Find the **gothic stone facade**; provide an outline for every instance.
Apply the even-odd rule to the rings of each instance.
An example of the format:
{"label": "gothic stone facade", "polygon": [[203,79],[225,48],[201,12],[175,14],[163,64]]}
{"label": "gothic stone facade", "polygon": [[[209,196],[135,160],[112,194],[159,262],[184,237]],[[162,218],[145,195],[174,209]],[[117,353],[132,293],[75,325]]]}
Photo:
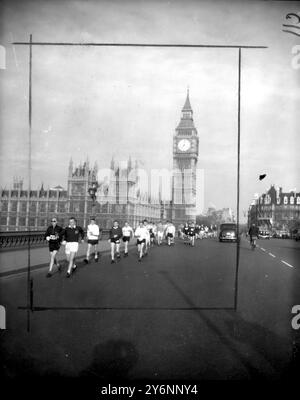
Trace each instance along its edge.
{"label": "gothic stone facade", "polygon": [[111,171],[108,196],[99,194],[94,204],[87,190],[97,181],[97,165],[90,169],[88,161],[75,168],[71,159],[69,167],[67,190],[58,187],[46,190],[42,187],[37,190],[23,190],[23,183],[15,184],[12,190],[1,190],[1,231],[44,230],[49,224],[52,217],[56,216],[60,225],[66,226],[71,215],[76,217],[79,225],[86,227],[91,215],[95,216],[99,225],[104,229],[109,229],[116,218],[122,225],[126,220],[135,227],[140,219],[147,219],[156,222],[165,216],[164,205],[156,201],[152,204],[147,193],[140,193],[136,188],[137,182],[126,182],[131,163],[129,160],[127,167],[122,170],[116,164]]}

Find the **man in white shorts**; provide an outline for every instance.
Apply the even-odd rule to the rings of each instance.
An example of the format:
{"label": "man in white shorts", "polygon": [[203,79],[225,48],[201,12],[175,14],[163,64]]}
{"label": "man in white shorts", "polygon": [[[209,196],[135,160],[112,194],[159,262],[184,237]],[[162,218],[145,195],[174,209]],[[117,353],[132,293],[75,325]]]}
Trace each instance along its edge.
{"label": "man in white shorts", "polygon": [[72,272],[76,270],[75,258],[79,245],[79,241],[84,242],[84,231],[80,226],[76,226],[76,219],[72,216],[69,221],[69,226],[64,229],[63,234],[63,240],[62,244],[65,245],[65,252],[67,259],[69,263],[68,267],[67,276],[69,278]]}
{"label": "man in white shorts", "polygon": [[140,222],[140,223],[136,230],[135,231],[135,237],[137,237],[137,242],[139,258],[139,262],[141,262],[143,255],[143,251],[146,241],[147,238],[149,234],[149,232],[144,223],[142,222]]}
{"label": "man in white shorts", "polygon": [[133,236],[133,230],[127,221],[126,221],[123,228],[122,229],[123,238],[121,239],[123,240],[125,249],[124,250],[124,257],[127,257],[128,255],[128,246],[131,236]]}
{"label": "man in white shorts", "polygon": [[99,242],[99,238],[100,232],[99,226],[97,225],[94,217],[90,217],[90,223],[87,228],[87,233],[88,245],[87,250],[86,257],[83,261],[87,264],[89,261],[90,254],[92,247],[94,247],[95,261],[96,262],[98,262],[98,255],[97,246]]}
{"label": "man in white shorts", "polygon": [[145,221],[144,219],[143,224],[146,229],[145,248],[144,255],[146,256],[150,247],[151,240],[150,233],[150,225],[146,219]]}
{"label": "man in white shorts", "polygon": [[169,223],[166,229],[166,236],[168,241],[168,245],[171,246],[171,244],[174,244],[175,232],[175,226],[171,223]]}
{"label": "man in white shorts", "polygon": [[161,221],[159,221],[157,225],[157,244],[160,246],[162,242],[164,234],[164,227]]}

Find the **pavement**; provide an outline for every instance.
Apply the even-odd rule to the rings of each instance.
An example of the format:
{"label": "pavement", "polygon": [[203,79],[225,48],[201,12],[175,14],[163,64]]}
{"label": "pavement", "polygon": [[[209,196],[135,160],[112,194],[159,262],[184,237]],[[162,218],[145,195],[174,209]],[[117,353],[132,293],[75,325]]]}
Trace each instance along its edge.
{"label": "pavement", "polygon": [[33,287],[33,311],[29,311],[31,332],[27,332],[27,277],[25,273],[11,274],[0,278],[0,303],[6,307],[7,317],[7,329],[1,331],[2,374],[7,377],[29,376],[76,377],[96,377],[100,380],[114,379],[137,380],[243,380],[263,379],[268,380],[295,379],[300,346],[299,331],[292,328],[292,307],[300,303],[300,243],[290,240],[272,239],[258,241],[258,246],[253,252],[245,238],[241,240],[240,253],[237,311],[233,310],[235,290],[236,243],[220,243],[215,239],[197,240],[194,248],[185,245],[177,239],[175,246],[155,246],[139,264],[134,245],[130,249],[128,257],[115,264],[110,264],[109,254],[103,254],[99,262],[86,265],[80,262],[76,271],[68,280],[65,269],[49,278],[45,277],[47,269],[42,267],[32,271]]}
{"label": "pavement", "polygon": [[[20,248],[13,251],[7,251],[7,250],[0,252],[0,277],[18,273],[22,273],[27,272],[28,266],[28,257],[30,264],[31,270],[49,267],[49,253],[48,246],[39,247],[31,248],[29,253],[27,248]],[[110,243],[106,240],[101,240],[98,245],[98,250],[101,255],[105,255],[110,253]],[[77,258],[82,261],[85,257],[87,250],[87,242],[80,243]],[[64,262],[66,258],[63,244],[57,254],[57,258],[59,262]],[[131,241],[129,245],[131,247],[134,243]]]}

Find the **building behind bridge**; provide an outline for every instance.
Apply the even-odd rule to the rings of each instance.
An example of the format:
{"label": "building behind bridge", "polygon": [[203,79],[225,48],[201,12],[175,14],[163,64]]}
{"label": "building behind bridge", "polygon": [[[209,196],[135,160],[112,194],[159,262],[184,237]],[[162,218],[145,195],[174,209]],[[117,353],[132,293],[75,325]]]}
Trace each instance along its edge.
{"label": "building behind bridge", "polygon": [[249,226],[254,223],[257,225],[267,225],[274,229],[292,229],[296,226],[300,226],[300,193],[295,190],[288,192],[283,192],[281,187],[277,188],[273,185],[271,185],[270,189],[264,193],[249,207],[248,218],[248,224]]}
{"label": "building behind bridge", "polygon": [[[151,199],[148,192],[140,190],[138,178],[136,173],[137,163],[133,166],[130,158],[125,166],[121,167],[115,162],[111,161],[109,183],[97,182],[97,164],[91,167],[88,160],[76,167],[70,159],[68,175],[67,190],[61,186],[45,189],[43,184],[37,189],[29,191],[24,189],[22,179],[14,179],[13,188],[9,190],[1,189],[1,214],[0,227],[1,231],[44,230],[49,224],[52,217],[56,216],[60,225],[66,226],[71,216],[76,216],[79,225],[86,227],[91,216],[95,215],[99,225],[105,229],[110,228],[115,218],[122,224],[127,221],[134,226],[142,219],[147,219],[156,222],[161,219],[167,219],[168,203],[163,201],[159,198]],[[99,184],[97,199],[94,204],[88,192],[89,187],[95,182]]]}

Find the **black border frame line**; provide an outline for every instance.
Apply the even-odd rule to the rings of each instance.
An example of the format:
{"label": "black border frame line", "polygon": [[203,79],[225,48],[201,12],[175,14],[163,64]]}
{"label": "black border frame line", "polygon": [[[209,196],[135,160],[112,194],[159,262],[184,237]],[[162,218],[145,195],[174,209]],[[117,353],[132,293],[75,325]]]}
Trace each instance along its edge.
{"label": "black border frame line", "polygon": [[[77,46],[120,47],[144,47],[167,48],[211,48],[234,49],[238,49],[238,106],[237,115],[238,119],[237,134],[237,206],[236,211],[237,233],[239,238],[239,221],[240,179],[240,150],[241,118],[241,97],[242,49],[265,49],[269,46],[247,45],[232,45],[186,44],[131,43],[96,43],[64,42],[33,42],[32,38],[32,34],[30,34],[29,42],[12,42],[13,45],[24,45],[29,46],[29,96],[28,100],[29,132],[28,166],[29,184],[29,190],[31,190],[31,174],[32,170],[31,161],[32,105],[32,46]],[[27,306],[19,306],[18,309],[27,310],[27,331],[30,332],[30,313],[36,311],[47,311],[51,310],[60,311],[108,310],[112,311],[125,310],[131,311],[162,310],[171,311],[208,310],[226,310],[237,311],[238,303],[238,284],[239,266],[240,244],[238,239],[236,246],[236,260],[235,271],[234,294],[234,303],[233,307],[143,307],[58,307],[34,306],[33,301],[33,281],[31,275],[30,243],[28,243],[27,291]]]}
{"label": "black border frame line", "polygon": [[13,45],[28,45],[33,46],[37,45],[54,46],[89,46],[112,47],[156,47],[185,48],[183,47],[190,48],[235,48],[242,49],[240,48],[249,49],[263,49],[268,48],[268,46],[248,45],[228,45],[190,44],[178,44],[140,43],[114,43],[106,42],[108,43],[78,42],[32,42],[32,33],[29,38],[31,38],[29,42],[12,42]]}
{"label": "black border frame line", "polygon": [[[36,311],[100,311],[158,311],[203,311],[216,311],[223,310],[232,311],[236,311],[234,307],[221,307],[223,308],[217,307],[99,307],[95,306],[93,307],[85,306],[87,307],[65,306],[62,307],[58,306],[34,306],[31,310],[31,307],[29,310],[33,312]],[[19,306],[18,309],[21,310],[28,310],[27,306]]]}

